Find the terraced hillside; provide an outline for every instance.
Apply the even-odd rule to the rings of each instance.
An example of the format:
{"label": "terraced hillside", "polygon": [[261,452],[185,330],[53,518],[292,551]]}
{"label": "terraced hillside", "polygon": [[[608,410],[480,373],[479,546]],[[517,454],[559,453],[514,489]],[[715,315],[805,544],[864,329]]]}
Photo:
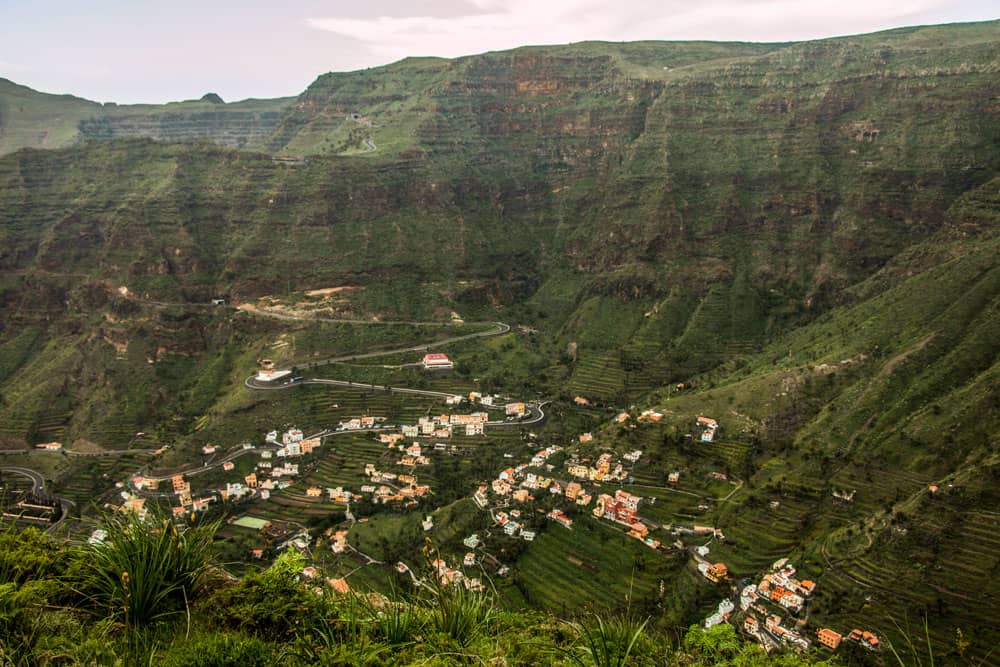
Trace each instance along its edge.
{"label": "terraced hillside", "polygon": [[119,105],[112,103],[101,104],[69,95],[54,95],[38,92],[0,77],[0,156],[24,148],[56,149],[87,141],[142,137],[165,141],[208,140],[222,145],[241,148],[255,145],[269,135],[279,123],[283,111],[292,100],[288,98],[269,100],[247,100],[226,104],[217,95],[207,94],[202,99],[158,105]]}
{"label": "terraced hillside", "polygon": [[[290,106],[265,121],[234,109],[230,147],[192,141],[183,117],[154,139],[116,139],[116,133],[143,135],[168,112],[82,124],[89,103],[65,99],[69,126],[47,111],[23,111],[51,133],[10,140],[35,145],[0,158],[0,445],[17,446],[52,438],[85,438],[105,447],[132,442],[138,430],[157,443],[174,444],[163,465],[187,464],[203,441],[236,442],[291,423],[319,429],[360,413],[410,421],[437,406],[383,391],[297,387],[286,392],[249,393],[242,382],[265,357],[285,364],[422,342],[419,321],[503,320],[513,326],[504,336],[456,343],[454,374],[430,378],[413,369],[378,368],[411,362],[402,356],[365,365],[310,369],[361,380],[404,381],[463,393],[474,388],[555,401],[539,440],[564,445],[592,428],[597,445],[646,452],[633,481],[664,501],[651,512],[660,521],[710,519],[728,538],[711,549],[738,578],[754,576],[779,557],[790,556],[822,587],[812,617],[876,629],[890,638],[910,610],[927,615],[937,649],[947,652],[959,627],[970,641],[969,654],[984,658],[998,639],[996,615],[977,612],[992,600],[998,389],[1000,210],[1000,23],[914,28],[797,44],[638,43],[534,47],[451,60],[413,59],[369,71],[324,74]],[[647,563],[642,547],[588,523],[578,540],[554,526],[521,553],[507,602],[558,606],[561,591],[577,592],[570,607],[615,605],[629,571],[647,610],[670,610],[670,622],[702,615],[707,588],[678,558]],[[336,306],[361,321],[405,321],[397,330],[254,318],[231,307],[269,295],[291,304],[309,292],[356,294]],[[465,450],[426,471],[448,507],[530,438],[514,429],[489,447]],[[377,454],[371,443],[355,441],[335,450],[308,474],[310,484],[357,483],[359,459]],[[295,486],[261,509],[276,518],[339,513]],[[712,470],[739,479],[686,502],[663,485],[675,466],[704,486]],[[387,535],[413,541],[404,516],[382,513],[361,542],[395,554]],[[607,424],[616,410],[653,407],[666,415],[660,425]],[[724,429],[710,446],[686,437],[699,415],[713,415]],[[120,467],[109,462],[66,484],[78,498]],[[215,118],[217,102],[205,99],[176,110]],[[74,143],[81,128],[108,141]],[[580,409],[571,400],[579,394],[600,406]],[[206,305],[220,295],[230,306]]]}

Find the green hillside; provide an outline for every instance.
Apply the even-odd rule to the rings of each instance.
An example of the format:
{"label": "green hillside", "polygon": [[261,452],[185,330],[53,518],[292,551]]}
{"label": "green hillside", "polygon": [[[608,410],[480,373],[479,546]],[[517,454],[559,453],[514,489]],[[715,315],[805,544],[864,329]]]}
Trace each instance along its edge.
{"label": "green hillside", "polygon": [[[200,448],[211,441],[227,449],[294,424],[314,434],[361,415],[408,423],[443,410],[443,397],[392,392],[404,388],[541,401],[547,418],[456,437],[453,448],[418,472],[433,491],[412,505],[345,504],[307,489],[364,485],[366,462],[404,473],[397,455],[369,433],[340,438],[304,462],[302,477],[270,498],[211,510],[304,525],[323,541],[325,528],[343,527],[369,556],[316,550],[319,567],[383,594],[410,582],[393,571],[395,561],[424,557],[420,519],[433,514],[441,553],[461,560],[465,533],[494,531],[493,565],[512,568],[497,586],[496,606],[516,614],[526,606],[565,618],[638,609],[661,634],[701,621],[728,591],[697,574],[693,541],[671,526],[704,525],[722,530],[708,557],[728,565],[732,585],[757,578],[785,556],[818,585],[803,625],[872,629],[898,647],[926,628],[935,654],[960,663],[989,664],[1000,635],[995,605],[997,440],[1000,435],[1000,103],[1000,21],[904,29],[802,43],[594,42],[489,53],[455,59],[413,58],[370,70],[323,74],[295,100],[199,101],[116,108],[0,82],[0,446],[10,450],[54,439],[83,450],[129,450],[119,458],[8,454],[9,464],[42,469],[47,483],[72,502],[119,502],[112,484],[134,474],[208,466]],[[592,485],[597,493],[626,488],[647,499],[642,509],[663,548],[646,546],[575,506],[573,532],[543,518],[556,501],[544,494],[530,520],[538,541],[509,539],[469,498],[478,486],[546,446],[562,446],[561,458],[644,452],[626,480]],[[310,377],[381,385],[303,385],[283,391],[250,391],[245,382],[265,358]],[[238,572],[258,569],[248,554],[259,533],[227,523],[216,543]],[[434,375],[417,366],[425,351],[447,351],[455,369]],[[692,426],[699,415],[716,418],[722,431],[704,444]],[[229,478],[211,467],[201,479],[206,493]],[[634,420],[646,408],[662,412],[662,422]],[[254,466],[245,457],[234,466],[242,479]],[[567,475],[561,461],[540,475]],[[483,330],[501,335],[448,340]]]}
{"label": "green hillside", "polygon": [[101,104],[69,95],[55,95],[38,92],[0,77],[0,156],[24,148],[57,149],[88,141],[143,137],[164,141],[207,140],[223,145],[242,148],[257,144],[274,129],[292,98],[268,100],[246,100],[227,104],[210,93],[201,99],[157,105],[119,105],[112,103]]}

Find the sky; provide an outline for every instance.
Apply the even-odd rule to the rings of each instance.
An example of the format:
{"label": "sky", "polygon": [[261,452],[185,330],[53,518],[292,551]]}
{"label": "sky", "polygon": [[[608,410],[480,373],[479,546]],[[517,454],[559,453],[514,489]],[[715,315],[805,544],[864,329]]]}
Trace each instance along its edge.
{"label": "sky", "polygon": [[101,102],[136,103],[193,99],[213,91],[228,101],[298,95],[322,72],[355,70],[386,64],[408,56],[458,56],[531,44],[557,44],[589,40],[703,40],[790,41],[863,33],[903,26],[995,19],[1000,16],[996,0],[628,0],[363,0],[359,2],[304,0],[90,0],[0,0],[0,76],[45,92],[72,94]]}

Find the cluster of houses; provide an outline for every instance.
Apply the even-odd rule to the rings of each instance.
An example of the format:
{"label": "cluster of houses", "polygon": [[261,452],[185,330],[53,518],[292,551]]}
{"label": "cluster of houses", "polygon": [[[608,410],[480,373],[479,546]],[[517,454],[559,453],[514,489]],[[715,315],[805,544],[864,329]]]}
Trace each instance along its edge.
{"label": "cluster of houses", "polygon": [[279,458],[293,458],[311,454],[322,445],[320,438],[305,438],[303,432],[293,427],[280,436],[280,441],[277,431],[272,431],[265,435],[265,442],[279,447],[273,454]]}
{"label": "cluster of houses", "polygon": [[661,422],[664,416],[662,413],[649,409],[640,413],[639,417],[637,419],[641,422]]}
{"label": "cluster of houses", "polygon": [[[235,497],[239,497],[239,489],[243,488],[241,484],[235,485],[235,489],[221,489],[218,496],[215,492],[210,492],[205,497],[193,498],[190,483],[185,479],[183,474],[177,474],[170,478],[172,493],[177,496],[178,506],[172,510],[175,517],[182,517],[188,513],[195,513],[206,510],[212,504],[219,501],[221,495],[222,500],[230,497],[230,491],[235,491]],[[119,508],[125,511],[133,511],[144,517],[146,513],[144,506],[145,498],[132,494],[127,490],[122,490],[121,495],[125,501],[124,505]],[[159,480],[138,475],[131,477],[131,486],[138,492],[156,490],[159,486]]]}
{"label": "cluster of houses", "polygon": [[[661,422],[664,416],[662,413],[649,409],[640,413],[636,420],[639,422]],[[632,419],[632,415],[626,411],[622,411],[617,414],[613,420],[613,423],[618,424],[624,424]]]}
{"label": "cluster of houses", "polygon": [[[492,480],[491,485],[493,492],[499,496],[504,497],[510,496],[517,502],[528,502],[535,499],[529,491],[548,490],[552,493],[562,493],[561,485],[549,478],[527,470],[532,467],[545,467],[551,471],[552,467],[546,463],[550,456],[563,449],[559,446],[551,446],[537,452],[528,463],[523,463],[513,467],[509,467],[499,473],[496,479]],[[481,508],[485,508],[488,503],[487,486],[480,486],[473,498]]]}
{"label": "cluster of houses", "polygon": [[347,530],[335,530],[331,528],[327,530],[327,535],[330,539],[331,549],[334,554],[342,554],[347,550],[348,546],[347,540],[348,534]]}
{"label": "cluster of houses", "polygon": [[718,583],[726,580],[729,576],[728,568],[725,564],[720,562],[716,563],[711,563],[702,561],[697,564],[698,571],[711,583]]}
{"label": "cluster of houses", "polygon": [[[433,573],[441,584],[452,586],[463,585],[467,590],[476,591],[481,591],[485,589],[479,577],[466,577],[464,573],[458,568],[450,568],[443,559],[438,558],[431,562]],[[463,566],[467,568],[475,567],[476,563],[474,554],[469,553],[464,557]]]}
{"label": "cluster of houses", "polygon": [[836,651],[842,642],[846,641],[857,644],[866,649],[873,652],[877,651],[881,649],[881,644],[879,638],[874,633],[856,628],[850,631],[846,637],[840,633],[828,628],[820,628],[816,634],[818,642],[832,651]]}
{"label": "cluster of houses", "polygon": [[653,549],[657,549],[661,546],[661,542],[648,536],[649,528],[637,513],[642,498],[620,489],[615,491],[615,495],[599,494],[592,512],[595,517],[607,519],[619,524],[628,529],[627,534]]}
{"label": "cluster of houses", "polygon": [[[171,492],[177,497],[177,506],[173,508],[174,515],[178,517],[203,511],[216,502],[234,501],[257,494],[263,501],[269,498],[272,491],[287,488],[300,473],[298,464],[289,460],[312,454],[321,446],[321,438],[306,438],[301,430],[293,427],[282,433],[273,430],[265,435],[265,442],[275,447],[260,450],[256,468],[240,481],[227,481],[221,488],[207,491],[204,497],[194,498],[191,485],[183,473],[170,477]],[[137,492],[158,490],[160,480],[137,475],[131,478],[131,485]],[[128,491],[121,491],[125,504],[122,509],[144,512],[140,497],[131,495]],[[215,444],[205,444],[202,448],[203,455],[212,456],[220,450]],[[221,467],[224,472],[232,472],[236,465],[230,461],[224,461]],[[321,495],[313,489],[309,489],[308,496]],[[243,444],[243,449],[253,449],[252,444]],[[332,499],[335,490],[328,489]]]}
{"label": "cluster of houses", "polygon": [[510,537],[519,537],[524,540],[529,542],[534,540],[536,536],[536,532],[525,529],[520,510],[513,509],[509,511],[499,511],[493,517],[495,523],[501,527],[506,535]]}
{"label": "cluster of houses", "polygon": [[360,431],[373,429],[382,426],[386,420],[386,417],[378,416],[364,416],[360,417],[355,417],[338,423],[337,431]]}
{"label": "cluster of houses", "polygon": [[322,497],[325,493],[331,502],[346,504],[358,495],[340,486],[336,487],[327,487],[311,486],[306,489],[307,497],[317,498]]}
{"label": "cluster of houses", "polygon": [[[574,477],[592,481],[624,481],[628,478],[630,473],[621,462],[615,462],[613,456],[609,453],[602,453],[592,465],[589,458],[578,459],[574,458],[567,461],[567,473]],[[622,456],[625,460],[633,464],[637,462],[643,453],[640,449]]]}
{"label": "cluster of houses", "polygon": [[769,600],[797,614],[801,610],[804,604],[804,598],[810,597],[815,589],[816,584],[810,580],[799,580],[795,578],[796,571],[793,565],[786,562],[781,564],[780,568],[776,568],[770,573],[763,576],[756,588],[756,594],[760,596],[766,596]]}
{"label": "cluster of houses", "polygon": [[[769,650],[776,647],[784,647],[799,652],[810,649],[811,642],[801,631],[801,624],[786,614],[798,614],[815,590],[816,584],[809,580],[796,578],[796,568],[786,559],[781,559],[772,565],[771,571],[763,576],[757,584],[748,584],[740,591],[739,606],[745,615],[742,626],[745,632]],[[832,650],[839,646],[843,637],[831,629],[823,628],[816,633],[818,641]],[[868,632],[869,637],[867,647],[877,647],[879,640]],[[861,631],[857,631],[862,639]]]}
{"label": "cluster of houses", "polygon": [[402,437],[411,438],[421,437],[448,438],[458,434],[469,436],[483,435],[489,418],[488,413],[480,411],[469,414],[444,414],[432,417],[421,417],[416,425],[404,425],[400,427]]}
{"label": "cluster of houses", "polygon": [[[484,406],[493,407],[497,402],[501,400],[499,396],[496,396],[473,391],[468,393],[467,400],[471,403],[478,403]],[[451,405],[459,405],[467,398],[460,395],[451,395],[446,398],[446,404]]]}
{"label": "cluster of houses", "polygon": [[[550,457],[564,448],[557,446],[551,446],[537,452],[529,462],[506,468],[488,485],[480,485],[473,497],[479,508],[486,509],[490,504],[489,490],[502,498],[521,503],[535,501],[534,491],[546,490],[552,495],[563,495],[567,501],[583,507],[590,506],[595,496],[578,481],[563,482],[532,471],[543,467],[551,473],[555,468],[547,462]],[[611,520],[625,527],[628,535],[657,550],[661,545],[660,541],[648,537],[649,528],[637,514],[641,498],[619,489],[613,495],[599,494],[592,510],[594,517]],[[616,462],[612,454],[604,452],[590,465],[591,459],[572,459],[566,463],[569,474],[581,480],[606,481],[624,481],[629,473],[620,462]],[[508,536],[519,536],[529,541],[534,539],[535,532],[525,531],[518,520],[520,516],[519,510],[497,512],[493,520],[503,528]],[[573,519],[557,507],[546,514],[547,518],[567,528],[572,529]],[[642,455],[642,450],[626,453],[622,458],[631,463],[637,462]]]}
{"label": "cluster of houses", "polygon": [[430,494],[431,486],[419,484],[416,476],[408,474],[379,471],[373,463],[365,463],[364,473],[371,483],[360,487],[361,494],[372,494],[375,504],[403,503],[407,507],[412,507],[418,504],[418,499]]}
{"label": "cluster of houses", "polygon": [[[387,443],[390,450],[398,450],[402,455],[397,464],[406,467],[412,467],[430,464],[430,460],[421,444],[415,442],[408,445],[395,438],[399,434],[393,434],[384,438],[379,438],[383,442]],[[435,447],[436,451],[443,451],[447,449],[446,445],[442,443],[438,443]]]}
{"label": "cluster of houses", "polygon": [[124,512],[131,512],[136,514],[144,521],[149,511],[145,507],[146,499],[132,493],[126,489],[121,491],[120,495],[123,500],[122,505],[110,505],[110,508]]}
{"label": "cluster of houses", "polygon": [[708,616],[704,622],[704,628],[707,629],[720,624],[728,620],[735,609],[735,605],[728,597],[720,602],[715,612]]}

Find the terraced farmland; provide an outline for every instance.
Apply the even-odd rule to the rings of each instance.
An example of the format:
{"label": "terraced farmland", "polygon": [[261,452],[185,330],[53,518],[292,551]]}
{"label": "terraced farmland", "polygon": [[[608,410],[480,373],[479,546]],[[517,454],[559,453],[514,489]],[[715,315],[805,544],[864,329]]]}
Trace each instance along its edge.
{"label": "terraced farmland", "polygon": [[86,510],[90,504],[108,496],[114,489],[115,482],[126,480],[135,474],[137,470],[150,462],[153,458],[146,454],[138,454],[120,457],[101,457],[72,460],[73,473],[64,477],[70,481],[58,483],[54,488],[55,492],[75,502],[82,510]]}
{"label": "terraced farmland", "polygon": [[[681,489],[674,491],[661,487],[655,488],[639,485],[625,485],[624,489],[630,493],[644,498],[639,510],[640,516],[662,524],[669,524],[673,523],[686,524],[696,523],[702,526],[707,520],[705,511],[699,510],[698,506],[704,502],[699,496]],[[666,536],[653,534],[653,537],[664,541]]]}
{"label": "terraced farmland", "polygon": [[537,537],[517,563],[517,576],[531,603],[568,616],[578,615],[590,609],[603,610],[625,608],[629,594],[634,599],[656,596],[660,579],[669,575],[677,566],[677,557],[659,554],[608,526],[600,525],[590,517],[580,517],[574,523],[572,531],[554,524]]}
{"label": "terraced farmland", "polygon": [[930,483],[931,477],[899,469],[887,469],[874,466],[866,467],[859,465],[844,466],[831,477],[830,484],[836,489],[848,491],[856,490],[852,503],[857,509],[868,513],[884,508],[889,503],[912,494]]}
{"label": "terraced farmland", "polygon": [[716,460],[723,464],[726,470],[732,473],[737,473],[745,469],[747,463],[751,453],[751,447],[749,443],[731,440],[717,440],[710,443],[699,443],[699,449],[705,456]]}
{"label": "terraced farmland", "polygon": [[721,513],[718,527],[722,528],[726,537],[725,542],[718,542],[712,549],[712,558],[723,561],[735,576],[749,576],[761,571],[780,558],[787,556],[799,544],[807,518],[814,512],[817,498],[782,497],[776,499],[779,505],[773,509],[768,505],[758,506],[753,510],[743,507]]}
{"label": "terraced farmland", "polygon": [[[874,537],[874,543],[862,553],[832,562],[820,578],[823,604],[817,607],[822,619],[854,627],[866,622],[896,641],[900,639],[896,625],[909,626],[910,632],[923,636],[922,618],[926,613],[939,621],[930,627],[931,638],[940,646],[954,646],[956,629],[960,628],[965,636],[973,640],[972,654],[984,658],[988,649],[1000,643],[1000,630],[981,610],[989,608],[1000,595],[1000,585],[994,575],[1000,559],[1000,514],[987,511],[959,511],[936,524],[926,521],[920,527],[920,534],[915,536],[896,528],[888,527]],[[929,583],[921,585],[917,582],[925,575]]]}
{"label": "terraced farmland", "polygon": [[626,381],[626,372],[621,368],[620,354],[617,350],[609,352],[584,354],[579,360],[570,380],[568,387],[569,391],[575,395],[581,395],[599,402],[612,402],[620,398],[625,389]]}
{"label": "terraced farmland", "polygon": [[388,459],[388,453],[386,445],[360,435],[331,437],[327,439],[328,444],[317,469],[305,478],[304,483],[306,487],[316,485],[324,488],[342,486],[356,493],[361,485],[369,483],[364,474],[365,463],[373,463],[380,469],[385,470]]}

